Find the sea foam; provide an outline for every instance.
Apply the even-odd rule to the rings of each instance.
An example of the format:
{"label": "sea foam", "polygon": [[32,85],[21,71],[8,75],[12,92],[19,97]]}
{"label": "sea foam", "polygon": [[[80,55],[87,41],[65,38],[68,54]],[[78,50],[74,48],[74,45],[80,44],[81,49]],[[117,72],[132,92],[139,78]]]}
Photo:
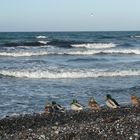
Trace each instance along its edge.
{"label": "sea foam", "polygon": [[81,48],[90,48],[93,49],[91,48],[96,49],[100,49],[109,48],[116,47],[116,44],[112,43],[89,43],[85,44],[75,44],[71,45],[72,47]]}
{"label": "sea foam", "polygon": [[114,71],[110,71],[96,70],[92,69],[94,70],[69,70],[67,71],[63,70],[56,72],[56,71],[54,72],[50,70],[43,71],[39,70],[34,71],[28,70],[2,70],[0,71],[0,75],[13,77],[24,78],[30,78],[37,79],[41,78],[48,79],[64,79],[69,78],[73,79],[78,78],[89,78],[106,77],[116,77],[135,76],[140,76],[140,71],[138,70],[126,70]]}
{"label": "sea foam", "polygon": [[49,53],[45,52],[8,52],[10,53],[6,52],[2,52],[1,51],[0,56],[4,56],[15,57],[24,57],[37,56],[47,55]]}
{"label": "sea foam", "polygon": [[140,35],[134,35],[136,36],[131,36],[131,38],[140,38]]}
{"label": "sea foam", "polygon": [[44,44],[44,45],[48,43],[50,41],[38,41],[39,43]]}
{"label": "sea foam", "polygon": [[54,50],[47,51],[31,52],[26,52],[28,51],[24,52],[25,51],[21,52],[23,51],[15,52],[0,52],[0,56],[5,56],[18,57],[22,57],[26,56],[24,57],[36,56],[51,55],[93,55],[108,54],[123,54],[130,55],[128,54],[132,55],[130,54],[140,55],[140,49],[111,49],[103,50],[105,49],[97,50],[74,50],[76,51],[70,50],[55,50],[55,48],[51,46],[46,46],[48,47],[53,49]]}
{"label": "sea foam", "polygon": [[[105,54],[128,54],[126,55],[130,54],[134,54],[139,55],[140,54],[140,50],[138,49],[111,49],[107,50],[85,50],[87,51],[84,50],[80,51],[76,51],[64,52],[65,55],[90,55]],[[60,52],[59,54],[61,54]]]}
{"label": "sea foam", "polygon": [[43,36],[39,35],[41,36],[36,36],[36,38],[40,39],[44,39],[48,37],[44,36]]}

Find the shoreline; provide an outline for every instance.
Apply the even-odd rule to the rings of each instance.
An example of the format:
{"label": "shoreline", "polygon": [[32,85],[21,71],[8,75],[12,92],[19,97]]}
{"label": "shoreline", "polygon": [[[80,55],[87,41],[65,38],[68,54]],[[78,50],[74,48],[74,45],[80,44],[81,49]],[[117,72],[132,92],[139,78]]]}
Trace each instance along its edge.
{"label": "shoreline", "polygon": [[127,106],[122,108],[114,109],[102,108],[101,111],[95,112],[88,110],[84,110],[80,112],[68,111],[64,113],[48,114],[41,114],[37,113],[29,115],[30,114],[10,117],[0,119],[0,139],[3,140],[80,140],[104,139],[117,140],[134,139],[136,140],[140,139],[140,108],[139,108]]}

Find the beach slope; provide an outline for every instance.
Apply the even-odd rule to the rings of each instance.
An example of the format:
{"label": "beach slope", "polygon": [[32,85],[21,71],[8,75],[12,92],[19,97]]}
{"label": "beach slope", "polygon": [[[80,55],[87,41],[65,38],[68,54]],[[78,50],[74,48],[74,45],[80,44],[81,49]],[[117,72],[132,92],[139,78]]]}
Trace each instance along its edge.
{"label": "beach slope", "polygon": [[96,139],[105,140],[131,140],[135,139],[136,140],[140,139],[140,108],[128,107],[121,107],[123,108],[116,109],[112,109],[102,108],[101,111],[97,112],[93,112],[89,110],[85,110],[80,112],[67,111],[64,113],[49,114],[49,115],[45,114],[41,113],[43,114],[22,115],[11,117],[7,117],[0,120],[0,140],[92,140]]}

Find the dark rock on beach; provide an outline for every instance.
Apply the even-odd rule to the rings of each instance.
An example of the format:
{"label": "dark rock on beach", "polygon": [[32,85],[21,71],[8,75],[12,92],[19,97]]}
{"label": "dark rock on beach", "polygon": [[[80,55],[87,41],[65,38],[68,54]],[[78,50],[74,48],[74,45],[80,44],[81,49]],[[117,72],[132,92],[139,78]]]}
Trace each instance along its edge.
{"label": "dark rock on beach", "polygon": [[3,119],[0,120],[0,140],[140,140],[140,108],[132,107],[124,107],[116,109],[111,109],[103,108],[98,112],[94,112],[89,110],[85,110],[80,112],[67,111],[64,113],[47,114],[43,113],[42,114],[22,115],[17,116],[13,117],[7,117]]}

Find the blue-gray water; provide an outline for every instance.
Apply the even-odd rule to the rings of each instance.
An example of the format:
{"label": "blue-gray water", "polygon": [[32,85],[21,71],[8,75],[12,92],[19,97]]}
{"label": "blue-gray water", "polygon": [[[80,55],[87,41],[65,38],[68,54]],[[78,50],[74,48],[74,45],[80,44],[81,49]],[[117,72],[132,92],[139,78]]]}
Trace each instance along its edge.
{"label": "blue-gray water", "polygon": [[77,98],[82,103],[86,106],[90,97],[94,97],[100,105],[105,105],[105,96],[109,93],[121,104],[129,104],[131,93],[140,96],[140,32],[34,32],[32,33],[0,33],[0,117],[7,115],[11,115],[14,113],[30,113],[43,111],[44,107],[47,102],[54,100],[68,108],[70,103],[73,98]]}

